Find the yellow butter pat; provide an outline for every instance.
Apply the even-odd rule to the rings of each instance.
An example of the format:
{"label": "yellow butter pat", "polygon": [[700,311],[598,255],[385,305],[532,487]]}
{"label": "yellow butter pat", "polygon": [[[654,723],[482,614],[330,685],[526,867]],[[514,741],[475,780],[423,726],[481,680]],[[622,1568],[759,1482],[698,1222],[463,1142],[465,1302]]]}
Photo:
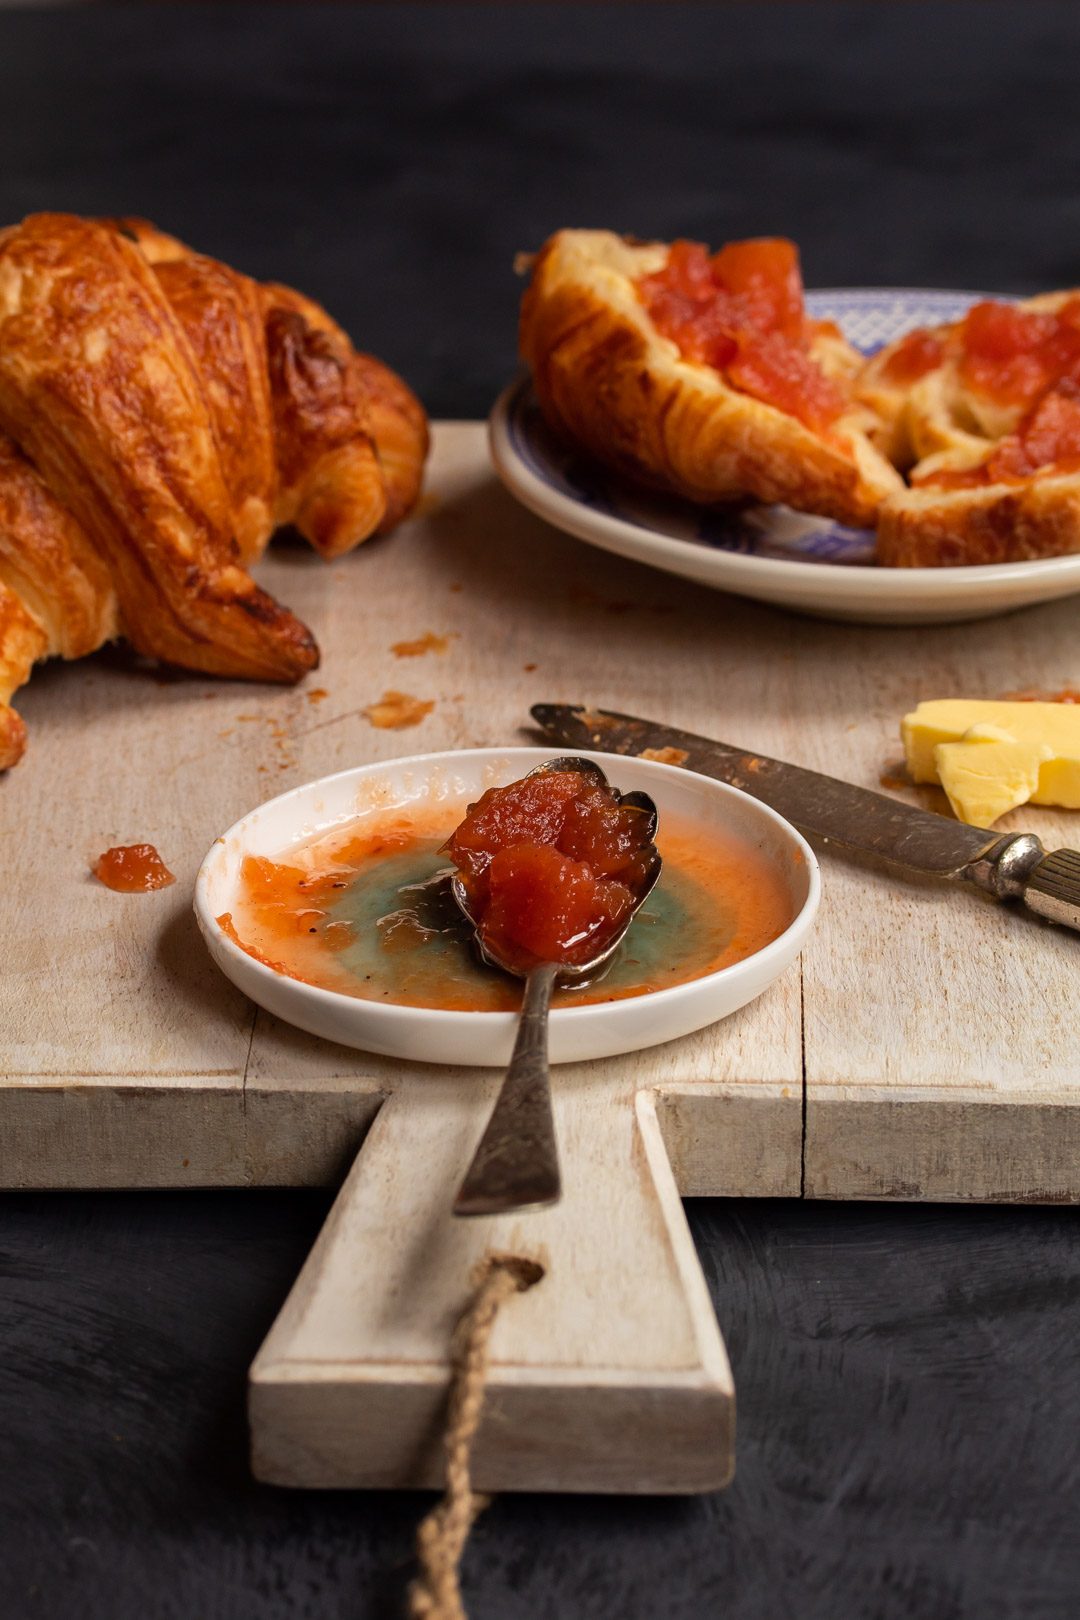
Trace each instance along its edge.
{"label": "yellow butter pat", "polygon": [[[983,735],[971,739],[971,747],[983,750],[993,747],[996,751],[977,760],[967,753],[943,755],[960,794],[954,806],[957,814],[979,826],[990,822],[973,817],[977,798],[983,815],[992,820],[1023,801],[1080,809],[1080,704],[951,699],[923,702],[903,719],[901,728],[908,769],[914,781],[940,783],[953,796],[939,769],[938,750],[944,745],[964,745],[974,729]],[[966,761],[987,788],[968,791],[959,772]],[[991,797],[989,784],[994,772],[1000,772],[1001,789],[998,799]],[[1034,772],[1034,785],[1018,799],[1014,796]],[[972,805],[971,817],[957,807],[962,801]]]}
{"label": "yellow butter pat", "polygon": [[1000,727],[990,724],[972,726],[960,741],[937,744],[934,751],[935,768],[957,819],[978,827],[990,827],[998,818],[1030,800],[1037,789],[1042,765],[1053,757],[1047,744],[1015,739]]}

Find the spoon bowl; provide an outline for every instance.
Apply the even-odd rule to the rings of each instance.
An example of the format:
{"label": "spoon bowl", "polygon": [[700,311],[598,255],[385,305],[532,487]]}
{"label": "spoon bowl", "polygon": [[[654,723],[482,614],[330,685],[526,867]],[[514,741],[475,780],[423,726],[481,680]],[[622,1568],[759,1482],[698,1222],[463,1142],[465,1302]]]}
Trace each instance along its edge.
{"label": "spoon bowl", "polygon": [[[658,824],[658,810],[652,798],[640,789],[625,794],[616,793],[618,805],[640,811],[647,819],[643,844],[649,849],[650,859],[644,881],[637,887],[632,908],[617,930],[608,938],[602,949],[584,963],[558,963],[554,982],[558,987],[582,986],[594,980],[609,965],[635,916],[655,886],[662,869],[662,859],[653,842]],[[468,891],[462,874],[456,871],[451,878],[451,891],[456,904],[472,928],[474,948],[486,965],[525,979],[529,974],[518,962],[500,957],[482,937],[479,924],[471,909]],[[593,778],[602,789],[610,791],[611,785],[605,773],[595,761],[581,756],[561,756],[545,762],[526,773],[526,779],[551,771],[574,772]]]}

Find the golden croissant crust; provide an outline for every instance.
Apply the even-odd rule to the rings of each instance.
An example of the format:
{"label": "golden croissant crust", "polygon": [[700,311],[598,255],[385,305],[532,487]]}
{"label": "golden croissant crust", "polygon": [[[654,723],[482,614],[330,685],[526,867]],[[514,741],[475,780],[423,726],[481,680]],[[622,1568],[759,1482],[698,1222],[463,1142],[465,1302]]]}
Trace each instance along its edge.
{"label": "golden croissant crust", "polygon": [[636,244],[607,231],[563,230],[550,239],[537,257],[521,309],[520,344],[545,416],[555,429],[623,475],[704,504],[748,498],[782,502],[853,524],[872,524],[881,500],[901,485],[899,476],[870,440],[873,414],[851,395],[851,382],[860,358],[836,331],[814,333],[808,356],[839,391],[845,404],[827,431],[817,431],[794,415],[739,388],[718,368],[684,356],[677,344],[659,330],[639,293],[640,280],[663,270],[670,251],[665,243]]}
{"label": "golden croissant crust", "polygon": [[214,674],[292,682],[316,666],[319,654],[309,631],[254,583],[243,565],[260,554],[275,527],[290,521],[326,556],[339,555],[404,515],[417,498],[427,446],[426,417],[407,387],[384,368],[355,352],[346,336],[317,305],[285,288],[261,285],[138,220],[96,221],[43,213],[0,234],[0,769],[20,756],[25,734],[7,702],[39,656],[79,657],[120,632],[143,654]]}

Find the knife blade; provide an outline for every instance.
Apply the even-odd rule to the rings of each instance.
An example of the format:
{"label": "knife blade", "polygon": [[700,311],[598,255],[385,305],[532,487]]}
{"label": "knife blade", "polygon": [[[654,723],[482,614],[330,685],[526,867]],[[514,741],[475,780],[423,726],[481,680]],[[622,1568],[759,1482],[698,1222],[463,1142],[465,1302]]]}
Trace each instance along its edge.
{"label": "knife blade", "polygon": [[645,719],[581,705],[542,703],[531,708],[532,717],[547,736],[560,744],[637,757],[650,755],[735,786],[764,802],[805,833],[845,853],[875,857],[899,871],[972,884],[999,899],[1019,899],[1037,914],[1080,931],[1080,852],[1062,849],[1048,854],[1038,838],[1028,833],[1001,835],[910,806],[876,792],[748,750]]}

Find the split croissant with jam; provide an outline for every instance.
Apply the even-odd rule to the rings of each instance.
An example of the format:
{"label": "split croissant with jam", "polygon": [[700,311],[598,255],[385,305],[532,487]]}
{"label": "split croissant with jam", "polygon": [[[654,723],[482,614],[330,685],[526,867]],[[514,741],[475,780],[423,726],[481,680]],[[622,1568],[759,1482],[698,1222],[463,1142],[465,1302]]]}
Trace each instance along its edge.
{"label": "split croissant with jam", "polygon": [[80,657],[121,634],[141,653],[208,674],[293,682],[318,665],[318,650],[308,629],[255,584],[246,570],[280,524],[293,523],[324,557],[337,556],[404,517],[417,499],[427,447],[427,418],[406,385],[378,361],[359,353],[321,307],[288,288],[260,284],[139,221],[100,221],[44,213],[0,233],[0,769],[18,761],[26,730],[8,702],[40,657]]}
{"label": "split croissant with jam", "polygon": [[907,477],[907,487],[882,504],[878,519],[878,561],[893,566],[971,565],[1042,558],[1080,551],[1080,291],[1062,291],[1011,304],[990,300],[979,302],[957,323],[913,331],[876,354],[866,365],[858,381],[858,394],[880,420],[879,443]]}
{"label": "split croissant with jam", "polygon": [[705,504],[741,499],[775,502],[877,530],[879,563],[895,566],[940,566],[1035,558],[1080,551],[1080,292],[1053,292],[1017,305],[984,301],[953,325],[913,332],[866,362],[832,324],[806,318],[796,247],[780,238],[733,242],[711,257],[699,243],[640,244],[603,231],[561,231],[539,253],[522,307],[521,344],[544,415],[555,429],[624,476]]}
{"label": "split croissant with jam", "polygon": [[857,525],[872,524],[882,500],[902,486],[902,480],[870,437],[881,428],[871,408],[855,397],[853,383],[863,360],[833,324],[807,319],[796,248],[780,238],[731,243],[712,259],[698,243],[636,243],[606,231],[562,230],[547,242],[536,259],[521,311],[520,343],[544,414],[555,429],[624,476],[704,504],[749,499],[781,503]]}

